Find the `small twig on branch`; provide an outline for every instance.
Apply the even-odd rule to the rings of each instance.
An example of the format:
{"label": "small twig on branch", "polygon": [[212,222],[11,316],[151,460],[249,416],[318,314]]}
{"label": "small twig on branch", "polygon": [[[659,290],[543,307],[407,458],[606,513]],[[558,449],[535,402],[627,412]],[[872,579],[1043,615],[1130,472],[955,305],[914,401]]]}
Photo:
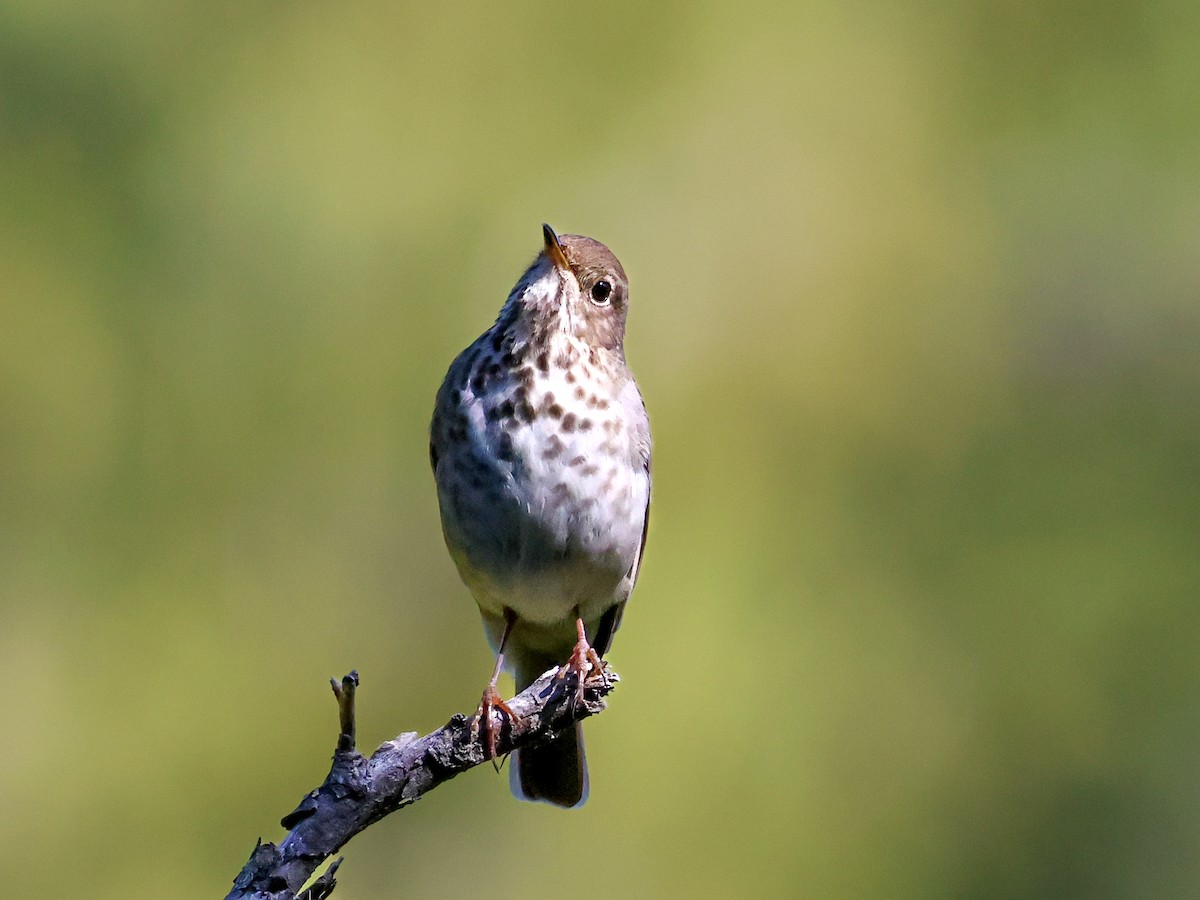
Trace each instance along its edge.
{"label": "small twig on branch", "polygon": [[359,681],[358,670],[352,670],[349,674],[343,677],[340,683],[335,679],[330,679],[331,687],[338,702],[340,731],[337,746],[338,752],[352,752],[355,748],[356,731],[355,710],[355,692]]}
{"label": "small twig on branch", "polygon": [[[409,805],[440,784],[485,761],[485,748],[479,736],[472,733],[472,718],[457,713],[445,726],[421,738],[411,731],[381,745],[368,759],[355,749],[355,694],[359,681],[357,672],[352,672],[339,681],[330,679],[339,709],[340,732],[331,770],[322,785],[308,794],[280,823],[290,831],[279,845],[259,841],[225,900],[322,900],[333,891],[339,858],[301,894],[300,890],[316,869],[355,835],[388,814]],[[499,756],[526,745],[553,739],[555,733],[605,709],[605,698],[620,678],[607,667],[603,673],[590,673],[581,703],[576,701],[575,681],[556,677],[556,669],[547,673],[507,703],[516,719],[506,722],[496,743]]]}

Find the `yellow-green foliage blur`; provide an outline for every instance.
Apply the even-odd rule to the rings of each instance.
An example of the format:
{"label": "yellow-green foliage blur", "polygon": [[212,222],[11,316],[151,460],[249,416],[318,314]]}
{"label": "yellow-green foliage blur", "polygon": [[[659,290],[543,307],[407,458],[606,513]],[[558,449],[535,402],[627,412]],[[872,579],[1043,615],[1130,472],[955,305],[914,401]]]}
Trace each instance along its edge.
{"label": "yellow-green foliage blur", "polygon": [[0,7],[0,831],[8,897],[221,897],[252,849],[326,772],[337,723],[327,678],[358,667],[363,747],[473,709],[491,664],[475,608],[444,550],[427,454],[427,418],[447,363],[487,325],[541,242],[540,223],[604,240],[623,261],[633,286],[628,351],[655,425],[655,500],[646,566],[609,659],[624,679],[608,712],[588,725],[592,800],[576,813],[517,803],[490,768],[475,769],[351,842],[336,897],[591,897],[1020,898],[1195,897],[1200,869],[1200,5],[1182,2],[782,3],[104,3],[14,0]]}

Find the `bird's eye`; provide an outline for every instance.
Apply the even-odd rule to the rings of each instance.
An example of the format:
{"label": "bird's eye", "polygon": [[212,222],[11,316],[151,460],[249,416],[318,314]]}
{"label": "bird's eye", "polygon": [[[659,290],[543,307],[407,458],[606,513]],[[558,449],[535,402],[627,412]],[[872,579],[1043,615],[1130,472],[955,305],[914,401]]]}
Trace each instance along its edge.
{"label": "bird's eye", "polygon": [[594,302],[600,305],[606,304],[608,301],[612,292],[612,285],[606,280],[600,280],[591,289],[591,297]]}

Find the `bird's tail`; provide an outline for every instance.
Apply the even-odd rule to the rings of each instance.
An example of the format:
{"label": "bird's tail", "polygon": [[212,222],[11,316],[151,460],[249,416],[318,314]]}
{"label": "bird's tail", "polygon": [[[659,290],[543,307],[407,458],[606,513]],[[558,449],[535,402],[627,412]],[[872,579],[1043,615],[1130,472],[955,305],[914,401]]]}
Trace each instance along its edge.
{"label": "bird's tail", "polygon": [[[566,808],[580,806],[586,801],[588,794],[588,777],[581,723],[576,723],[574,727],[559,732],[552,740],[542,744],[526,747],[514,752],[510,774],[510,788],[517,798],[529,801],[539,801]],[[557,664],[551,659],[522,659],[517,662],[515,677],[518,692],[525,689],[543,673]]]}

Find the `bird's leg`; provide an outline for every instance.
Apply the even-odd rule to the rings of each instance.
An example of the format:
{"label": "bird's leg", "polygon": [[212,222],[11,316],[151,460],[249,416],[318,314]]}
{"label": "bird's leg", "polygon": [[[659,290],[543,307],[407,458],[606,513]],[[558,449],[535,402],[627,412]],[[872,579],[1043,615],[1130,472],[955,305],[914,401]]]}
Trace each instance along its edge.
{"label": "bird's leg", "polygon": [[505,646],[516,620],[516,614],[506,608],[504,616],[505,625],[491,677],[483,693],[472,728],[473,737],[483,730],[485,759],[496,760],[496,744],[502,724],[497,726],[492,720],[492,710],[498,710],[509,717],[510,723],[515,717],[514,713],[502,698],[497,689],[498,678],[503,667]]}
{"label": "bird's leg", "polygon": [[597,674],[604,680],[604,663],[596,651],[587,640],[585,628],[583,621],[576,610],[577,633],[578,639],[571,656],[565,666],[561,667],[558,677],[563,677],[569,673],[574,673],[577,679],[576,702],[582,702],[584,693],[584,684],[589,675],[593,673]]}

